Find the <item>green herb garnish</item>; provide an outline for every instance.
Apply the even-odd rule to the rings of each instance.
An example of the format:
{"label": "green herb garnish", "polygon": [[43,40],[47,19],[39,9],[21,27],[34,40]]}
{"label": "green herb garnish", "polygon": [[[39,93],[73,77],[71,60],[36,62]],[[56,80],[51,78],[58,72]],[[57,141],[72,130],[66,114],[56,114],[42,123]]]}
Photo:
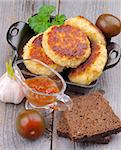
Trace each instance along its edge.
{"label": "green herb garnish", "polygon": [[55,10],[56,9],[55,6],[45,5],[43,5],[39,10],[38,14],[29,18],[28,20],[29,26],[33,29],[35,33],[39,33],[43,32],[48,28],[53,25],[60,25],[64,24],[64,22],[66,18],[66,16],[64,15],[56,15],[54,19],[51,21],[51,15]]}
{"label": "green herb garnish", "polygon": [[65,20],[66,20],[66,19],[65,15],[56,15],[54,19],[52,20],[51,25],[63,25]]}
{"label": "green herb garnish", "polygon": [[14,71],[12,66],[12,62],[10,58],[8,63],[7,61],[6,64],[6,70],[8,74],[11,79],[15,79]]}

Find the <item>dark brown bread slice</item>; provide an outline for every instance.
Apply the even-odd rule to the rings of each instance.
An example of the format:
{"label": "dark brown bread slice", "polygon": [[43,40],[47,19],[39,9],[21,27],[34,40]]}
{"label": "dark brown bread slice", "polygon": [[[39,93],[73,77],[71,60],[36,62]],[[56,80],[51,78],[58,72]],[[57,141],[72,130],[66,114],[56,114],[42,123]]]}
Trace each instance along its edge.
{"label": "dark brown bread slice", "polygon": [[[69,128],[66,120],[62,114],[58,124],[57,129],[57,131],[58,135],[66,138],[70,138],[69,133]],[[108,144],[111,140],[111,136],[107,136],[109,137],[105,137],[93,138],[88,138],[88,139],[84,141],[84,143],[88,143],[91,142],[89,143],[102,144]]]}
{"label": "dark brown bread slice", "polygon": [[57,125],[57,132],[59,136],[62,136],[66,138],[69,138],[69,128],[66,120],[63,115],[62,113],[59,121]]}
{"label": "dark brown bread slice", "polygon": [[107,137],[102,137],[98,138],[94,137],[96,138],[89,138],[86,140],[82,142],[84,143],[88,143],[101,144],[107,144],[111,141],[112,137],[110,136],[105,136]]}
{"label": "dark brown bread slice", "polygon": [[92,138],[104,137],[108,136],[112,134],[115,134],[121,131],[121,122],[119,118],[115,115],[112,109],[109,105],[109,103],[105,99],[101,93],[97,92],[93,92],[85,96],[81,96],[79,97],[73,98],[73,108],[69,111],[67,111],[63,113],[65,119],[66,119],[69,129],[68,127],[68,132],[71,139],[75,141],[81,140],[82,141],[88,140],[86,139],[89,138],[94,137]]}

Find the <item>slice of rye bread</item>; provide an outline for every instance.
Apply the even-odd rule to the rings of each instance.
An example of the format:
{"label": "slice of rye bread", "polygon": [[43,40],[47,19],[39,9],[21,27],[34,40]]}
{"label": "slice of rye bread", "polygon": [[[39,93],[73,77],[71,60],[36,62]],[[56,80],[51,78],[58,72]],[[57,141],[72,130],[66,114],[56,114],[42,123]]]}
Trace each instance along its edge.
{"label": "slice of rye bread", "polygon": [[115,115],[112,109],[109,105],[108,101],[106,100],[105,99],[101,93],[97,92],[93,92],[87,95],[74,98],[73,99],[73,108],[69,111],[67,111],[63,112],[64,117],[66,120],[69,128],[68,129],[69,136],[72,140],[77,141],[85,141],[89,138],[96,138],[109,136],[113,134],[115,134],[121,131],[121,122],[119,118]]}
{"label": "slice of rye bread", "polygon": [[[58,135],[63,137],[68,138],[70,139],[69,132],[69,128],[66,120],[62,114],[58,124],[57,129],[57,131]],[[108,144],[111,140],[112,139],[111,136],[106,136],[108,137],[101,137],[95,138],[97,137],[93,138],[95,137],[89,138],[88,138],[84,141],[82,142],[86,143],[90,143],[101,144]]]}

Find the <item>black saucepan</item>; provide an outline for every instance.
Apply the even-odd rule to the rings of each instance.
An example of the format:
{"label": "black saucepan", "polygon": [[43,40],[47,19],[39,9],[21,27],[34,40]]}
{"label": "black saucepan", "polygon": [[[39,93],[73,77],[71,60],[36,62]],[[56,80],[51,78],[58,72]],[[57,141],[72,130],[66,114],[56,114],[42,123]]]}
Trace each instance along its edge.
{"label": "black saucepan", "polygon": [[[35,35],[34,31],[31,29],[27,23],[20,21],[11,25],[7,33],[7,37],[6,37],[8,42],[12,47],[14,51],[13,62],[17,60],[22,58],[23,47],[31,37]],[[107,48],[108,50],[108,60],[106,65],[104,69],[105,70],[109,69],[113,67],[120,61],[121,53],[121,49],[119,45],[113,42],[108,42]],[[98,80],[97,80],[93,82],[89,85],[84,85],[76,84],[71,82],[67,79],[66,78],[66,71],[62,73],[62,75],[64,78],[67,84],[67,89],[72,91],[77,92],[82,94],[89,91],[89,89],[93,88],[98,82]]]}

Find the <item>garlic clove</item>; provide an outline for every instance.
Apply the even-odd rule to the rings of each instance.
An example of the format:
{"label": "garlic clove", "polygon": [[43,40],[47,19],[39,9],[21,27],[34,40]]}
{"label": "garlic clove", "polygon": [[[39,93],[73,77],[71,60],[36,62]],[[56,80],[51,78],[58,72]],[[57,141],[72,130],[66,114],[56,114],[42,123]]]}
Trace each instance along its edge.
{"label": "garlic clove", "polygon": [[18,104],[22,101],[25,96],[24,92],[23,91],[22,86],[15,80],[10,78],[7,72],[0,78],[0,100],[5,103],[11,103]]}

